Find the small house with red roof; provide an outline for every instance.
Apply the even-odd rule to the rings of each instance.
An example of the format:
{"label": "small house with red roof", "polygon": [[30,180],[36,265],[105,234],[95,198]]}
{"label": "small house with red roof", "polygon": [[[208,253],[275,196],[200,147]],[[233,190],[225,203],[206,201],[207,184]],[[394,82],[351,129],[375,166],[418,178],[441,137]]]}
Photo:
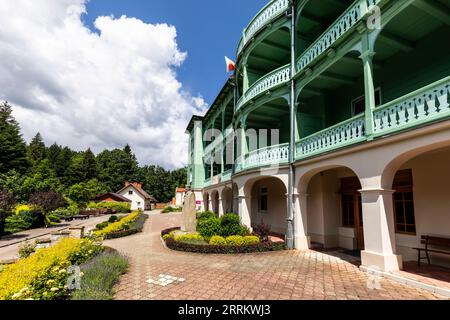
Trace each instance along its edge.
{"label": "small house with red roof", "polygon": [[154,210],[156,203],[156,199],[152,196],[142,189],[142,184],[138,182],[130,182],[126,181],[124,187],[116,193],[131,201],[131,210]]}

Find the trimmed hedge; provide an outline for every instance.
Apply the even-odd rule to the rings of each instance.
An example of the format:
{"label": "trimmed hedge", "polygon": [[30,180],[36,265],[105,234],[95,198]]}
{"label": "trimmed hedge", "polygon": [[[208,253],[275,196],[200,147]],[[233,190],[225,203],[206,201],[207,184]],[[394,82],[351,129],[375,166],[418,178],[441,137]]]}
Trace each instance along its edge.
{"label": "trimmed hedge", "polygon": [[127,213],[131,212],[131,205],[130,203],[120,202],[100,202],[96,203],[94,202],[90,202],[87,206],[88,209],[110,209],[119,213]]}
{"label": "trimmed hedge", "polygon": [[207,245],[197,244],[182,242],[178,242],[171,238],[167,238],[165,242],[168,248],[178,251],[198,253],[213,254],[231,254],[248,253],[263,252],[276,251],[280,251],[285,249],[284,243],[279,243],[267,242],[256,244],[242,245],[238,246],[230,245]]}
{"label": "trimmed hedge", "polygon": [[115,239],[128,236],[142,232],[144,224],[148,217],[148,215],[144,214],[140,214],[139,218],[131,224],[129,229],[127,229],[115,232],[107,233],[109,234],[104,235],[104,239]]}

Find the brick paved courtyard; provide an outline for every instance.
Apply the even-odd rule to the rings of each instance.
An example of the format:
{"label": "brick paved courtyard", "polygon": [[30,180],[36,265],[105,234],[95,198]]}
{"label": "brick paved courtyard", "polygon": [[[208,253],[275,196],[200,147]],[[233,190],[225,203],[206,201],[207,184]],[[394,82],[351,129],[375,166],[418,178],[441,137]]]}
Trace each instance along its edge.
{"label": "brick paved courtyard", "polygon": [[443,298],[429,292],[407,286],[385,279],[374,279],[358,269],[356,258],[336,253],[323,253],[312,251],[292,251],[239,255],[205,255],[177,252],[164,248],[158,233],[163,229],[179,225],[180,215],[151,215],[147,221],[143,233],[125,238],[107,241],[104,244],[112,247],[127,255],[130,259],[130,268],[127,274],[123,276],[117,286],[115,299],[124,300],[171,300],[184,299],[188,300],[207,299],[227,300],[282,299],[306,299],[311,300],[340,299],[436,299]]}

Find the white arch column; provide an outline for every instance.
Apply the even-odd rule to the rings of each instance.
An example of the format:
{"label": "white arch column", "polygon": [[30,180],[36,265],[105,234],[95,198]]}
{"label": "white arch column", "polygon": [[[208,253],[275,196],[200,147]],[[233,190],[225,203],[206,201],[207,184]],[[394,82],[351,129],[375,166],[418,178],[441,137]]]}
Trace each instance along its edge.
{"label": "white arch column", "polygon": [[396,254],[395,231],[393,209],[393,190],[382,188],[380,182],[381,176],[361,179],[363,189],[359,190],[362,195],[362,204],[364,228],[364,240],[365,250],[361,252],[361,262],[363,268],[376,269],[383,271],[395,271],[402,268],[402,260],[401,256]]}
{"label": "white arch column", "polygon": [[252,230],[251,221],[251,196],[247,196],[239,194],[238,198],[239,216],[240,216],[242,224],[246,226],[251,230]]}
{"label": "white arch column", "polygon": [[295,211],[294,222],[294,245],[295,249],[301,250],[305,250],[310,248],[310,238],[307,234],[307,199],[308,195],[304,193],[294,193],[294,207]]}

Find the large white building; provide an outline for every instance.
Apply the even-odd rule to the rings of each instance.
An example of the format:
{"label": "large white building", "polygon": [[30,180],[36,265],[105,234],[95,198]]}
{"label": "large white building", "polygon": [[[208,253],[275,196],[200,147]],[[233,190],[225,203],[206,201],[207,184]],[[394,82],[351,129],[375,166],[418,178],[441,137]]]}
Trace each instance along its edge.
{"label": "large white building", "polygon": [[[230,210],[239,214],[243,223],[252,227],[263,221],[272,225],[272,232],[285,235],[287,243],[298,249],[316,247],[361,250],[361,267],[390,271],[401,269],[405,261],[417,261],[418,253],[414,248],[422,246],[421,237],[427,235],[450,239],[450,47],[446,44],[450,38],[450,1],[377,0],[339,1],[342,5],[328,5],[326,1],[300,0],[273,0],[268,3],[248,25],[238,46],[236,72],[227,82],[206,114],[193,117],[186,130],[190,134],[189,152],[188,185],[202,199],[202,209],[210,209],[221,215]],[[450,255],[431,253],[431,263],[450,267]],[[265,130],[278,129],[279,139],[265,143],[261,138]],[[219,130],[221,137],[214,139],[204,139],[208,130]],[[232,163],[225,161],[227,150],[232,150]]]}

